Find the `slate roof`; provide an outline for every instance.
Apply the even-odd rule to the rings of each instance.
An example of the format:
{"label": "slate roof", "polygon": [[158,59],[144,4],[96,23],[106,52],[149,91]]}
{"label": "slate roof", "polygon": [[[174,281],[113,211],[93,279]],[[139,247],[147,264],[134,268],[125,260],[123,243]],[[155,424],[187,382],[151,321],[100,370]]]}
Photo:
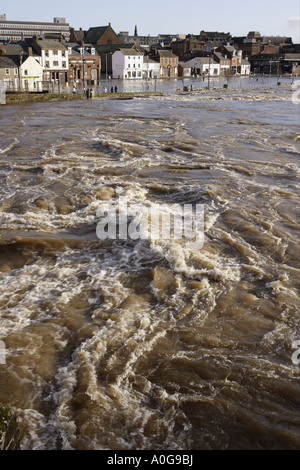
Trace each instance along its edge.
{"label": "slate roof", "polygon": [[71,33],[73,33],[73,36],[77,43],[78,42],[82,41],[84,40],[85,32],[82,30],[75,30]]}
{"label": "slate roof", "polygon": [[198,63],[205,64],[209,64],[210,62],[211,66],[213,64],[217,64],[217,63],[214,59],[207,57],[194,57],[196,58],[189,60],[186,64]]}
{"label": "slate roof", "polygon": [[209,64],[213,65],[218,63],[215,60],[210,57],[197,57],[192,59],[185,63],[189,66],[195,66],[193,65],[198,63],[207,64],[211,63]]}
{"label": "slate roof", "polygon": [[226,45],[224,46],[229,53],[234,54],[236,52],[236,48],[234,46],[228,45]]}
{"label": "slate roof", "polygon": [[109,26],[101,26],[97,27],[91,27],[87,32],[86,36],[84,37],[84,41],[87,42],[92,43],[96,43],[99,39],[105,32]]}
{"label": "slate roof", "polygon": [[50,40],[44,39],[46,40],[38,40],[38,43],[42,50],[43,49],[48,49],[61,50],[65,50],[66,48],[66,46],[62,43],[56,40]]}
{"label": "slate roof", "polygon": [[116,51],[124,48],[126,49],[130,49],[134,47],[134,43],[130,44],[121,44],[103,45],[95,45],[95,48],[99,54],[102,53],[107,53],[112,52],[112,53]]}
{"label": "slate roof", "polygon": [[172,58],[176,58],[179,56],[177,56],[170,51],[168,50],[159,50],[157,51],[160,57]]}
{"label": "slate roof", "polygon": [[145,64],[149,63],[149,64],[153,63],[159,65],[159,62],[156,61],[149,58],[150,57],[145,56],[144,59],[144,64],[147,63]]}
{"label": "slate roof", "polygon": [[226,60],[230,61],[230,60],[227,56],[227,58],[224,56],[226,55],[221,52],[214,52],[214,57],[215,55],[218,59],[219,60]]}
{"label": "slate roof", "polygon": [[4,46],[5,50],[5,54],[8,56],[20,56],[20,54],[25,53],[25,49],[19,44],[8,44]]}
{"label": "slate roof", "polygon": [[20,66],[18,65],[20,65],[18,60],[10,57],[2,56],[0,58],[0,68],[15,68]]}
{"label": "slate roof", "polygon": [[131,49],[124,48],[120,49],[120,52],[124,54],[125,55],[143,55],[143,53],[138,51],[134,49]]}
{"label": "slate roof", "polygon": [[178,64],[183,68],[190,69],[191,67],[192,66],[186,63],[187,62],[179,61]]}

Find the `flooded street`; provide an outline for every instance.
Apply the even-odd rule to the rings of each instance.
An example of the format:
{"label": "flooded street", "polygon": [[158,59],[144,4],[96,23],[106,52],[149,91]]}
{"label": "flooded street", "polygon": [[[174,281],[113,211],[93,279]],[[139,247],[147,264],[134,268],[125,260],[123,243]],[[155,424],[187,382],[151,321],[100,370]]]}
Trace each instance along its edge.
{"label": "flooded street", "polygon": [[[300,366],[292,361],[294,341],[300,340],[299,293],[299,209],[300,205],[299,162],[300,150],[299,107],[291,102],[292,88],[287,83],[281,87],[258,89],[203,90],[189,94],[167,94],[161,97],[126,100],[88,100],[0,107],[0,188],[0,338],[6,346],[6,364],[0,365],[0,404],[13,408],[20,421],[22,449],[156,449],[300,449]],[[128,203],[155,207],[190,204],[204,204],[205,241],[201,249],[190,249],[183,240],[99,239],[96,234],[98,209],[112,207],[125,198]]]}

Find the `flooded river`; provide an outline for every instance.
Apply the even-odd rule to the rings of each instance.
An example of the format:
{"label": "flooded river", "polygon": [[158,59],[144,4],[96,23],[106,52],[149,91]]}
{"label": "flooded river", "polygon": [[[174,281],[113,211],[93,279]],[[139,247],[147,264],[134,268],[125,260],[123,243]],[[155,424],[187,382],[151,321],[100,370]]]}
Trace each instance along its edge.
{"label": "flooded river", "polygon": [[[299,107],[291,102],[292,88],[286,86],[257,90],[204,90],[192,93],[126,100],[89,100],[1,107],[0,176],[0,312],[0,339],[6,347],[6,364],[0,364],[0,403],[13,409],[19,418],[23,449],[186,449],[300,449],[300,365],[292,359],[294,342],[300,339],[299,294],[299,160],[300,150]],[[204,245],[199,249],[188,247],[183,239],[98,239],[96,232],[99,208],[116,206],[120,200],[158,208],[189,204],[204,205]]]}

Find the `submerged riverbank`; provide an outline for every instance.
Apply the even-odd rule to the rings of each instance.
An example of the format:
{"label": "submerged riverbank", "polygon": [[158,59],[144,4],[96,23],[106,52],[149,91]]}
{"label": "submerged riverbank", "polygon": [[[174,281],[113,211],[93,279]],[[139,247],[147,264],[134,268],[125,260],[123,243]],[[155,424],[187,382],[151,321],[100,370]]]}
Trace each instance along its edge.
{"label": "submerged riverbank", "polygon": [[[22,92],[18,93],[6,93],[6,105],[15,104],[37,103],[40,102],[57,102],[68,101],[87,100],[86,94],[78,93],[33,93]],[[122,93],[96,93],[94,98],[101,99],[131,99],[135,97],[145,97],[162,96],[165,94],[161,92],[126,92]]]}
{"label": "submerged riverbank", "polygon": [[[176,82],[176,87],[168,82],[161,85],[162,90],[152,91],[147,91],[141,90],[136,83],[136,88],[130,91],[123,85],[117,93],[102,93],[94,91],[93,100],[126,100],[152,98],[167,100],[189,101],[194,99],[200,101],[230,100],[262,101],[286,101],[292,99],[292,95],[295,89],[292,83],[288,81],[280,82],[280,84],[274,83],[270,81],[264,84],[260,83],[256,87],[252,86],[258,82],[251,82],[241,81],[232,82],[229,86],[225,88],[218,83],[209,87],[205,86],[198,87],[194,86],[192,90],[187,90],[182,85],[178,87],[179,82]],[[90,101],[87,97],[85,93],[34,93],[23,92],[21,93],[6,93],[6,104],[21,104],[73,101],[83,100]]]}

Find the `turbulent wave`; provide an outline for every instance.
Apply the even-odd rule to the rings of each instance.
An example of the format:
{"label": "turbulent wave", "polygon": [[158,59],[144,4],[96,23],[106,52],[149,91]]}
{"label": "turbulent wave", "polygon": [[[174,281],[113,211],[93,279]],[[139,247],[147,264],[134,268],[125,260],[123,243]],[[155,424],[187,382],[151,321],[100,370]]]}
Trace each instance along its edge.
{"label": "turbulent wave", "polygon": [[[299,338],[299,138],[297,109],[288,99],[289,89],[262,91],[203,91],[189,95],[171,95],[153,100],[102,101],[50,104],[2,108],[6,123],[2,128],[1,166],[0,299],[1,314],[0,337],[6,344],[6,366],[0,365],[0,401],[17,411],[21,425],[22,449],[299,449],[299,366],[292,362],[293,342]],[[98,208],[118,207],[120,200],[168,211],[175,205],[204,204],[204,246],[198,250],[188,247],[183,239],[99,239],[96,233]]]}

